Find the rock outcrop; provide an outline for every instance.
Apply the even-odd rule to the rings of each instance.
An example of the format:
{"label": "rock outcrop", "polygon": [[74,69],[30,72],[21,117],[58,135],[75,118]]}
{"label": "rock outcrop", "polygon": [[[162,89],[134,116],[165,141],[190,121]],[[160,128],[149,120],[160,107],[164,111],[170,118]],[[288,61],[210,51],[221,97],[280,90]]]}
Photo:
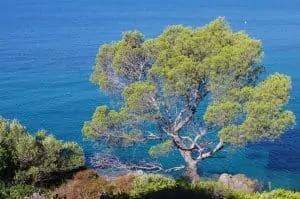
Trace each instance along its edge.
{"label": "rock outcrop", "polygon": [[226,173],[220,175],[218,181],[222,183],[229,188],[234,189],[240,190],[244,191],[248,193],[252,193],[259,190],[259,184],[258,180],[248,178],[246,175],[242,174],[231,175]]}

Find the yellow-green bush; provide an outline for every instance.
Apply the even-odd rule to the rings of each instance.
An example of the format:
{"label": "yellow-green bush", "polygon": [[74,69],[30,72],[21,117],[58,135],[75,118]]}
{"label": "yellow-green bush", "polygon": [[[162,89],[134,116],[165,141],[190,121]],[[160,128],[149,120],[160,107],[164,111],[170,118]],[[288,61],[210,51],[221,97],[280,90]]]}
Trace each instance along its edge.
{"label": "yellow-green bush", "polygon": [[10,197],[16,199],[21,199],[25,197],[25,196],[29,196],[33,194],[36,190],[33,186],[27,185],[15,185],[11,187],[10,188]]}
{"label": "yellow-green bush", "polygon": [[203,199],[300,199],[300,193],[281,189],[274,190],[270,192],[256,193],[251,194],[236,190],[229,189],[224,186],[221,183],[213,181],[200,181],[196,183],[189,183],[185,181],[177,181],[172,178],[156,174],[146,174],[142,175],[130,174],[123,175],[109,180],[99,177],[91,170],[86,170],[75,174],[73,179],[56,190],[56,194],[62,198],[66,196],[67,199],[78,198],[90,198],[88,199],[98,198],[104,192],[108,194],[110,199],[162,199],[169,198],[176,199],[187,198],[194,199],[192,198]]}
{"label": "yellow-green bush", "polygon": [[281,189],[277,189],[275,190],[274,190],[270,192],[265,192],[261,194],[260,193],[260,198],[258,199],[300,199],[300,192],[296,192],[288,190]]}
{"label": "yellow-green bush", "polygon": [[147,174],[149,175],[144,175],[138,176],[134,182],[133,189],[131,193],[132,196],[140,196],[155,192],[166,189],[171,189],[176,187],[176,181],[173,179],[162,175],[156,174]]}
{"label": "yellow-green bush", "polygon": [[193,183],[190,186],[192,190],[199,193],[201,192],[206,194],[208,198],[228,199],[258,199],[258,195],[256,194],[249,194],[241,191],[229,189],[223,186],[221,183],[213,181],[199,181],[201,182]]}

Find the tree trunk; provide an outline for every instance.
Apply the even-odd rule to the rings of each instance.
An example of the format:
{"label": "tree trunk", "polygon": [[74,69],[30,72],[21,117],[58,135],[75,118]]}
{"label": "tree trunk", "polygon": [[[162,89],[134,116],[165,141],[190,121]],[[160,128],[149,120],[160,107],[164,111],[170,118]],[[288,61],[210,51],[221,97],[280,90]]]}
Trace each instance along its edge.
{"label": "tree trunk", "polygon": [[193,162],[192,164],[188,164],[187,166],[187,170],[186,174],[192,182],[196,182],[200,180],[200,177],[197,170],[197,162]]}
{"label": "tree trunk", "polygon": [[180,150],[180,152],[186,163],[187,164],[186,175],[192,182],[195,182],[200,180],[200,177],[197,170],[198,161],[193,160],[191,153],[191,151],[184,151]]}

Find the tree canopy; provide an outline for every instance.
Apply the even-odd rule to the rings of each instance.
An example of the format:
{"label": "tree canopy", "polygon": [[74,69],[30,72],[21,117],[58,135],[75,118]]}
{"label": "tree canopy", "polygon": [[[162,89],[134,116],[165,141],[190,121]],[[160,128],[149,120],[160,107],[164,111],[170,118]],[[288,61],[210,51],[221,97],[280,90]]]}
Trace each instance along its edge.
{"label": "tree canopy", "polygon": [[99,106],[90,120],[84,123],[83,132],[88,137],[120,146],[128,146],[127,142],[132,144],[156,140],[157,145],[152,146],[153,142],[150,142],[149,151],[150,155],[166,154],[169,149],[178,149],[187,165],[187,174],[193,181],[198,180],[197,167],[198,163],[214,154],[228,144],[243,146],[251,142],[276,139],[296,122],[293,112],[284,109],[288,101],[291,88],[291,80],[288,76],[276,73],[264,79],[261,74],[265,70],[262,64],[263,52],[261,42],[248,36],[245,32],[233,32],[225,18],[219,18],[207,25],[195,29],[179,25],[167,27],[162,34],[152,39],[146,39],[144,35],[137,31],[124,32],[122,40],[101,46],[96,61],[91,78],[92,82],[98,84],[102,91],[115,96],[119,96],[119,105],[115,107]]}

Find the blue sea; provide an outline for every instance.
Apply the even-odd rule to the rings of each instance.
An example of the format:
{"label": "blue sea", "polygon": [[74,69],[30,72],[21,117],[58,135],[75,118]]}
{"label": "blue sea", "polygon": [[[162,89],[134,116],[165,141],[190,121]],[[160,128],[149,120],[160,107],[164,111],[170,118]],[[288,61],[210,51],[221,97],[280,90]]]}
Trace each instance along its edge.
{"label": "blue sea", "polygon": [[10,119],[17,118],[33,133],[39,129],[44,128],[51,132],[60,139],[68,141],[76,141],[84,146],[87,157],[91,157],[96,149],[92,143],[83,140],[81,130],[83,122],[89,119],[98,105],[109,104],[109,97],[104,95],[97,87],[88,81],[99,45],[113,41],[119,40],[122,32],[128,30],[140,30],[148,37],[153,37],[161,33],[164,28],[172,24],[181,24],[193,27],[201,26],[205,24],[219,16],[225,16],[235,30],[245,30],[253,37],[262,40],[264,45],[265,57],[263,62],[267,69],[267,74],[278,72],[290,75],[293,81],[293,87],[290,104],[286,106],[295,112],[298,124],[279,139],[272,143],[253,144],[244,149],[236,150],[228,150],[224,154],[206,161],[200,166],[201,175],[208,176],[223,172],[242,173],[265,182],[272,182],[272,187],[282,187],[300,190],[300,59],[300,0],[285,1],[279,0],[228,0],[224,1],[200,0],[154,0],[148,1],[132,0],[1,0],[0,5],[0,115]]}

